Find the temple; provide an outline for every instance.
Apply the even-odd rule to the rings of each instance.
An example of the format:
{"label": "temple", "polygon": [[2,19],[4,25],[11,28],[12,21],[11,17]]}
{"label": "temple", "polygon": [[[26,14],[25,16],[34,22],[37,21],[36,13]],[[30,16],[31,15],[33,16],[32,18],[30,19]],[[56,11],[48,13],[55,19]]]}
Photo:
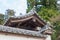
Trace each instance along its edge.
{"label": "temple", "polygon": [[[32,10],[34,11],[31,11],[27,14],[24,16],[15,17],[11,17],[5,22],[3,26],[1,24],[0,26],[0,30],[1,32],[7,34],[5,33],[10,34],[14,34],[22,37],[23,35],[24,37],[28,36],[29,38],[33,38],[35,39],[34,40],[36,39],[34,38],[37,38],[36,40],[47,40],[51,40],[51,36],[53,31],[52,26],[53,25],[49,25],[51,24],[45,22],[36,12],[37,11]],[[49,36],[50,39],[48,39]],[[28,40],[28,38],[26,39],[27,40]],[[31,40],[33,40],[31,39],[29,39]],[[25,35],[26,36],[24,36],[24,35]]]}

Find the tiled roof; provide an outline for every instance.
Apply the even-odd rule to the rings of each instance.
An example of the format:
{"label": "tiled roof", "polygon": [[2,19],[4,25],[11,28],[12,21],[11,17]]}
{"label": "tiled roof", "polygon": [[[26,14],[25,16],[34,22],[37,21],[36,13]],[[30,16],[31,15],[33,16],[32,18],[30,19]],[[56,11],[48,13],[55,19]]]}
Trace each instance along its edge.
{"label": "tiled roof", "polygon": [[[38,16],[38,19],[41,20],[45,23],[44,27],[40,31],[31,31],[31,30],[25,30],[26,29],[14,28],[14,27],[9,27],[9,26],[2,26],[2,25],[0,25],[0,31],[4,31],[4,32],[11,32],[11,33],[24,34],[24,35],[36,36],[36,37],[46,37],[46,35],[41,34],[41,32],[47,30],[51,25],[48,25],[41,17],[38,16],[38,14],[36,14],[36,12],[33,9],[27,14],[25,16],[19,16],[19,17],[11,17],[11,18],[19,18],[20,19],[20,18],[25,18],[35,14],[36,14],[36,16]],[[39,18],[40,18],[40,19]],[[7,21],[8,21],[8,20]]]}
{"label": "tiled roof", "polygon": [[0,25],[0,31],[12,33],[20,34],[33,36],[40,37],[45,37],[47,36],[40,33],[37,31],[25,30],[26,29],[15,28],[7,26],[4,26]]}

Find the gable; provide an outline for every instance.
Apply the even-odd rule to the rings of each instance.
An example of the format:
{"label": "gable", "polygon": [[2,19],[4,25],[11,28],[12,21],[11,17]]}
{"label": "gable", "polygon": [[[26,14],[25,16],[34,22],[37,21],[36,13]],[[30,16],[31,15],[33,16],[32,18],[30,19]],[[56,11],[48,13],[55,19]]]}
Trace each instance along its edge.
{"label": "gable", "polygon": [[29,16],[23,17],[15,17],[17,18],[13,17],[12,16],[9,20],[8,18],[8,21],[3,25],[13,27],[26,29],[31,30],[35,30],[36,27],[42,27],[47,24],[42,20],[42,19],[37,16],[37,14],[34,14]]}

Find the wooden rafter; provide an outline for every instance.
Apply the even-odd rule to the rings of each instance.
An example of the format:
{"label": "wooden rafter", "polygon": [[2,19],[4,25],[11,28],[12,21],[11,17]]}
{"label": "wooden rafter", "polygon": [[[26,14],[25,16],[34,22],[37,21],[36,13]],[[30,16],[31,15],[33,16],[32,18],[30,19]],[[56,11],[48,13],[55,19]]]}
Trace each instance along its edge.
{"label": "wooden rafter", "polygon": [[12,23],[20,22],[29,20],[30,19],[34,17],[32,16],[24,19],[18,20],[11,20]]}
{"label": "wooden rafter", "polygon": [[39,23],[40,24],[45,25],[42,21],[35,17],[34,17]]}

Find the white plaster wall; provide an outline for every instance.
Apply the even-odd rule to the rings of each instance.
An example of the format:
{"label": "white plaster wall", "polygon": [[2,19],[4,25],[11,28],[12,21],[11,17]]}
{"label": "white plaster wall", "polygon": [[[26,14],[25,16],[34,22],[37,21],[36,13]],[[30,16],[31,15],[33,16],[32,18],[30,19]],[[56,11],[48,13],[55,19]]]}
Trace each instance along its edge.
{"label": "white plaster wall", "polygon": [[48,34],[46,40],[51,40],[51,36],[49,35]]}
{"label": "white plaster wall", "polygon": [[34,38],[26,37],[18,36],[6,35],[1,35],[0,33],[0,40],[43,40],[39,38]]}

